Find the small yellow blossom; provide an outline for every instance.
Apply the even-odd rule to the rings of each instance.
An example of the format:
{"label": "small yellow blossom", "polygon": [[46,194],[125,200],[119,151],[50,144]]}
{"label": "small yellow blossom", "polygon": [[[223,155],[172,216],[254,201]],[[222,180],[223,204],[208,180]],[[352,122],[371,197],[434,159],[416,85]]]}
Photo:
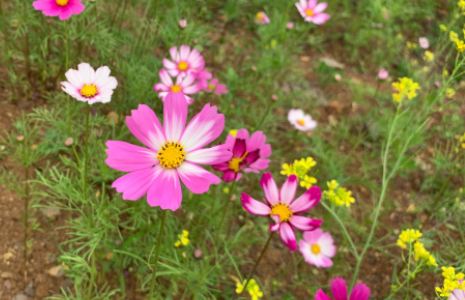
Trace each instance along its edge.
{"label": "small yellow blossom", "polygon": [[444,31],[445,33],[447,31],[447,27],[443,24],[440,24],[439,26],[440,30]]}
{"label": "small yellow blossom", "polygon": [[271,49],[275,49],[276,45],[277,45],[277,41],[274,39],[272,39],[270,45]]}
{"label": "small yellow blossom", "polygon": [[314,177],[310,177],[312,176],[305,175],[304,179],[300,181],[300,185],[305,188],[308,189],[312,186],[317,183],[317,179]]}
{"label": "small yellow blossom", "polygon": [[393,98],[396,102],[401,102],[403,98],[407,97],[406,98],[410,100],[417,96],[417,95],[416,91],[420,89],[420,86],[415,82],[411,79],[406,77],[401,77],[398,82],[394,82],[392,85],[393,87],[396,91],[397,92],[392,94]]}
{"label": "small yellow blossom", "polygon": [[237,132],[239,130],[236,129],[232,129],[228,132],[235,138],[237,134]]}
{"label": "small yellow blossom", "polygon": [[[254,279],[251,279],[248,285],[247,286],[247,291],[250,295],[252,300],[257,300],[263,297],[263,293],[260,290],[260,288]],[[244,283],[236,282],[236,292],[237,294],[241,294],[244,290],[244,285],[246,284],[247,280],[244,280]]]}
{"label": "small yellow blossom", "polygon": [[419,239],[422,235],[418,230],[411,229],[407,229],[407,230],[402,231],[397,242],[397,245],[402,248],[407,249],[406,244],[410,244],[414,242]]}
{"label": "small yellow blossom", "polygon": [[458,3],[458,7],[463,11],[465,11],[465,0],[460,0]]}
{"label": "small yellow blossom", "polygon": [[454,31],[450,31],[449,36],[451,42],[456,42],[458,39],[458,34],[455,32]]}
{"label": "small yellow blossom", "polygon": [[317,182],[315,178],[307,175],[308,172],[316,165],[316,161],[311,157],[306,157],[308,158],[303,158],[299,160],[295,160],[294,163],[290,165],[286,163],[282,165],[282,169],[280,173],[287,176],[294,175],[301,181],[301,186],[309,188],[313,184]]}
{"label": "small yellow blossom", "polygon": [[451,88],[447,88],[446,91],[446,97],[449,98],[453,98],[453,97],[455,94],[455,90]]}
{"label": "small yellow blossom", "polygon": [[421,241],[416,241],[414,245],[414,257],[415,261],[421,260],[426,261],[427,266],[428,265],[437,266],[436,259],[432,256],[430,252],[425,249],[423,243],[419,242]]}
{"label": "small yellow blossom", "polygon": [[230,191],[228,187],[226,187],[223,189],[223,193],[228,194],[229,194]]}
{"label": "small yellow blossom", "polygon": [[462,52],[465,50],[465,45],[464,41],[460,40],[456,40],[455,43],[456,43],[456,47],[457,51]]}
{"label": "small yellow blossom", "polygon": [[408,42],[407,40],[407,44],[406,44],[408,49],[412,49],[412,50],[417,48],[417,44],[416,43]]}
{"label": "small yellow blossom", "polygon": [[183,229],[182,234],[178,235],[178,238],[179,240],[175,242],[174,246],[176,247],[180,247],[181,245],[186,246],[189,244],[190,240],[188,239],[189,233],[188,231],[184,230]]}
{"label": "small yellow blossom", "polygon": [[440,294],[440,297],[448,297],[450,296],[450,292],[456,289],[465,290],[465,282],[463,281],[464,275],[463,273],[455,273],[455,268],[451,267],[442,267],[443,272],[442,275],[444,278],[443,288],[436,287],[436,291]]}
{"label": "small yellow blossom", "polygon": [[465,132],[460,138],[459,140],[461,144],[461,146],[464,150],[465,148]]}
{"label": "small yellow blossom", "polygon": [[448,70],[446,69],[444,69],[443,72],[443,76],[448,76],[449,74]]}
{"label": "small yellow blossom", "polygon": [[427,62],[432,62],[434,59],[434,55],[433,53],[429,51],[425,51],[424,56],[424,60]]}
{"label": "small yellow blossom", "polygon": [[324,191],[323,194],[329,201],[334,203],[337,206],[341,206],[345,205],[346,207],[350,207],[351,204],[355,202],[355,199],[351,196],[352,192],[347,190],[346,188],[340,187],[337,181],[335,180],[331,180],[333,181],[327,182],[328,190],[329,191]]}

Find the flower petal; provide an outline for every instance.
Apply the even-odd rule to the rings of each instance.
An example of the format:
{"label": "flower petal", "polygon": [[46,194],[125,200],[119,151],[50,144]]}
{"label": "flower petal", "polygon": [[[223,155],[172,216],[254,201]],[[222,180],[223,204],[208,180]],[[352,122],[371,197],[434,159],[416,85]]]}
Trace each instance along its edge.
{"label": "flower petal", "polygon": [[340,278],[335,278],[331,283],[331,288],[333,296],[335,300],[346,300],[348,299],[347,294],[347,288],[344,279]]}
{"label": "flower petal", "polygon": [[[229,182],[240,179],[239,178],[239,175],[242,175],[237,173],[233,170],[227,170],[225,171],[224,172],[222,178],[223,181],[228,182]],[[229,163],[228,166],[229,168]]]}
{"label": "flower petal", "polygon": [[320,188],[316,186],[312,186],[311,188],[306,191],[303,195],[291,203],[290,208],[290,209],[293,213],[297,213],[309,210],[311,208],[314,206],[320,201],[321,197],[321,190]]}
{"label": "flower petal", "polygon": [[322,2],[322,3],[317,4],[313,10],[314,13],[317,14],[321,13],[322,12],[327,8],[327,4],[326,2]]}
{"label": "flower petal", "polygon": [[158,164],[157,154],[152,150],[145,148],[133,145],[125,142],[115,141],[107,141],[106,144],[107,147],[106,152],[109,155],[105,162],[110,167],[119,171],[126,172],[130,172],[152,168],[154,165]]}
{"label": "flower petal", "polygon": [[178,142],[180,139],[182,134],[185,127],[187,116],[187,104],[185,96],[181,92],[175,93],[171,90],[164,99],[164,117],[163,124],[166,137],[168,141],[173,141]]}
{"label": "flower petal", "polygon": [[249,194],[242,193],[241,200],[243,207],[250,213],[257,215],[266,216],[270,214],[271,210],[271,208],[265,204],[256,200],[255,200],[248,195]]}
{"label": "flower petal", "polygon": [[159,167],[158,175],[154,181],[152,185],[148,191],[147,198],[148,203],[151,207],[158,206],[162,209],[169,209],[175,212],[179,207],[182,201],[182,194],[181,187],[178,175],[175,169],[164,169],[158,165]]}
{"label": "flower petal", "polygon": [[271,205],[276,205],[279,201],[279,195],[277,186],[270,172],[267,173],[264,173],[261,178],[260,183],[264,192],[266,201]]}
{"label": "flower petal", "polygon": [[293,229],[288,223],[289,222],[282,222],[280,225],[280,230],[279,230],[281,238],[285,245],[289,248],[291,252],[296,250],[297,249],[296,238],[295,233]]}
{"label": "flower petal", "polygon": [[192,192],[196,194],[200,194],[204,193],[208,191],[211,184],[218,184],[222,180],[215,175],[207,171],[201,167],[191,163],[187,162],[183,162],[177,169],[180,178],[186,187]]}
{"label": "flower petal", "polygon": [[79,71],[73,69],[69,69],[65,74],[66,78],[67,78],[69,83],[74,87],[79,90],[83,88],[84,82]]}
{"label": "flower petal", "polygon": [[331,298],[324,293],[322,289],[321,289],[317,291],[315,295],[314,300],[332,300]]}
{"label": "flower petal", "polygon": [[232,151],[235,157],[240,158],[242,158],[246,151],[246,141],[243,139],[236,139]]}
{"label": "flower petal", "polygon": [[78,69],[80,73],[82,79],[85,84],[90,84],[95,82],[95,72],[93,68],[87,63],[82,63],[78,65]]}
{"label": "flower petal", "polygon": [[272,215],[271,217],[274,221],[276,223],[271,223],[270,226],[270,231],[275,231],[279,230],[281,222],[280,223],[280,219],[279,215]]}
{"label": "flower petal", "polygon": [[186,45],[181,45],[180,48],[180,60],[183,61],[187,61],[188,58],[190,53],[190,47]]}
{"label": "flower petal", "polygon": [[168,71],[164,69],[161,69],[159,72],[159,77],[162,83],[168,87],[174,86],[173,85],[173,81],[169,74],[168,75]]}
{"label": "flower petal", "polygon": [[198,164],[204,164],[208,165],[219,164],[229,161],[232,157],[232,152],[228,150],[228,146],[223,144],[223,145],[216,146],[209,148],[196,150],[192,152],[188,152],[186,155],[185,160],[191,162]]}
{"label": "flower petal", "polygon": [[323,220],[307,218],[307,217],[296,215],[292,215],[289,221],[289,222],[292,226],[302,231],[310,231],[315,230],[315,229],[320,227]]}
{"label": "flower petal", "polygon": [[369,298],[370,294],[370,289],[364,284],[360,283],[355,285],[351,293],[350,298],[349,300],[366,300]]}
{"label": "flower petal", "polygon": [[310,244],[313,244],[318,243],[318,242],[320,238],[323,233],[322,229],[319,228],[312,231],[305,231],[303,234],[303,236],[304,240]]}
{"label": "flower petal", "polygon": [[280,198],[281,202],[285,204],[290,205],[294,199],[297,188],[298,182],[296,175],[292,174],[287,179],[282,186],[280,192]]}
{"label": "flower petal", "polygon": [[157,117],[153,111],[146,105],[140,104],[137,110],[131,110],[131,116],[126,116],[126,123],[129,129],[133,135],[145,145],[153,150],[157,151],[161,149],[166,140],[160,123]]}
{"label": "flower petal", "polygon": [[325,13],[321,13],[312,18],[312,22],[318,25],[322,25],[324,23],[328,20],[330,19],[330,15]]}
{"label": "flower petal", "polygon": [[125,200],[137,200],[144,196],[148,191],[151,185],[156,177],[156,168],[147,169],[133,172],[132,172],[125,175],[117,179],[111,186],[116,189],[118,193],[123,193],[122,198]]}

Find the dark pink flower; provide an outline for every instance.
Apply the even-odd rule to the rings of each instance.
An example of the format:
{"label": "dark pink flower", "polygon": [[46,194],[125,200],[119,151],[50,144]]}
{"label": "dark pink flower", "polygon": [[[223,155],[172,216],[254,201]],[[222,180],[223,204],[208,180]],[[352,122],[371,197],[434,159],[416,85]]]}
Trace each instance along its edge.
{"label": "dark pink flower", "polygon": [[223,172],[222,178],[226,183],[234,180],[238,180],[242,177],[240,171],[259,173],[259,170],[267,169],[270,160],[266,158],[271,155],[271,147],[269,144],[265,144],[266,140],[266,136],[260,131],[254,132],[250,138],[247,129],[239,129],[235,135],[230,133],[227,137],[225,144],[227,148],[233,152],[233,157],[229,160],[219,164],[212,165],[213,169]]}
{"label": "dark pink flower", "polygon": [[77,15],[81,13],[86,7],[82,4],[81,5],[82,0],[41,0],[33,2],[34,8],[43,12],[47,16],[59,16],[59,20],[64,20],[70,18],[73,14]]}
{"label": "dark pink flower", "polygon": [[[335,300],[348,300],[348,294],[346,284],[343,278],[335,278],[331,283],[331,288],[333,296]],[[367,300],[370,295],[370,289],[364,284],[360,283],[355,285],[350,295],[349,300]],[[322,289],[321,289],[316,292],[314,299],[317,300],[331,300],[331,298],[324,293]]]}

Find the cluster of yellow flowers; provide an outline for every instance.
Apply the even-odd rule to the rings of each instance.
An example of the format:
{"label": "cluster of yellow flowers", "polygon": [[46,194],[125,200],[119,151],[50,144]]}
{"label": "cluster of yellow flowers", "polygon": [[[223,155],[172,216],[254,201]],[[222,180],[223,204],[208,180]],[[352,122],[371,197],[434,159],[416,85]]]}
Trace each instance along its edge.
{"label": "cluster of yellow flowers", "polygon": [[[465,42],[462,40],[460,40],[457,33],[451,30],[449,34],[449,39],[450,37],[451,42],[455,43],[456,47],[459,52],[463,52],[465,49]],[[464,36],[465,34],[465,29],[464,31]]]}
{"label": "cluster of yellow flowers", "polygon": [[316,165],[316,161],[311,157],[306,157],[308,158],[303,158],[299,160],[295,160],[293,164],[283,164],[281,174],[286,176],[295,175],[300,181],[300,185],[308,189],[314,184],[317,183],[317,178],[307,175],[310,170]]}
{"label": "cluster of yellow flowers", "polygon": [[459,140],[461,144],[461,146],[464,150],[465,148],[465,132],[460,138]]}
{"label": "cluster of yellow flowers", "polygon": [[180,247],[181,245],[186,246],[189,244],[190,240],[188,238],[189,232],[183,229],[182,234],[178,235],[178,238],[179,240],[175,242],[174,246],[176,247]]}
{"label": "cluster of yellow flowers", "polygon": [[430,252],[425,249],[423,243],[420,242],[419,239],[422,235],[420,231],[412,229],[409,229],[402,231],[397,242],[397,245],[405,250],[407,248],[407,244],[411,244],[414,243],[413,247],[414,253],[414,257],[415,261],[421,260],[425,261],[427,265],[437,266],[436,259],[432,256]]}
{"label": "cluster of yellow flowers", "polygon": [[338,182],[335,180],[331,180],[333,181],[327,182],[328,190],[329,191],[324,191],[323,194],[329,201],[333,202],[336,206],[340,206],[345,205],[349,208],[351,204],[355,202],[355,199],[351,196],[352,192],[347,190],[348,189],[340,187]]}
{"label": "cluster of yellow flowers", "polygon": [[434,59],[434,55],[433,53],[429,51],[425,51],[424,56],[424,60],[427,62],[432,62]]}
{"label": "cluster of yellow flowers", "polygon": [[411,79],[406,77],[401,77],[398,82],[394,82],[392,85],[393,87],[396,91],[396,93],[393,93],[393,98],[396,102],[400,103],[405,96],[408,100],[410,100],[417,96],[417,95],[416,91],[420,89],[420,86],[415,82]]}
{"label": "cluster of yellow flowers", "polygon": [[413,50],[417,48],[419,46],[415,43],[407,41],[407,44],[406,45],[408,49],[412,49]]}
{"label": "cluster of yellow flowers", "polygon": [[[247,291],[250,295],[252,300],[257,300],[263,297],[263,293],[260,290],[260,288],[256,282],[255,279],[251,279],[248,285],[247,286]],[[244,289],[244,285],[246,284],[247,280],[244,280],[244,283],[242,284],[239,282],[236,283],[236,293],[238,294],[242,293]]]}
{"label": "cluster of yellow flowers", "polygon": [[443,288],[437,287],[436,286],[436,291],[439,295],[441,297],[449,297],[452,291],[456,289],[465,290],[464,274],[462,273],[455,273],[455,268],[451,267],[442,267],[443,272],[442,275],[444,278]]}

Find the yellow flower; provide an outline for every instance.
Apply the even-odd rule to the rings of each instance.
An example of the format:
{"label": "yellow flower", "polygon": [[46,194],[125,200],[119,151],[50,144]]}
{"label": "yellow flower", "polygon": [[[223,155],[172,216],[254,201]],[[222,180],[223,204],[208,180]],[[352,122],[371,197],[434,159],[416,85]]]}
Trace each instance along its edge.
{"label": "yellow flower", "polygon": [[455,32],[454,31],[450,31],[449,36],[451,42],[456,42],[458,39],[458,34]]}
{"label": "yellow flower", "polygon": [[303,158],[299,160],[295,160],[293,164],[290,165],[286,163],[282,165],[282,170],[280,173],[287,176],[294,175],[300,180],[306,181],[303,185],[301,181],[301,186],[307,186],[310,182],[310,185],[316,183],[316,179],[307,175],[308,172],[316,165],[316,161],[311,157],[306,157],[308,158]]}
{"label": "yellow flower", "polygon": [[458,7],[463,11],[465,10],[465,0],[460,0],[458,3]]}
{"label": "yellow flower", "polygon": [[455,90],[451,88],[447,88],[446,91],[446,97],[449,98],[453,98],[453,97],[455,94]]}
{"label": "yellow flower", "polygon": [[230,191],[228,187],[226,187],[223,189],[223,193],[228,194],[229,194]]}
{"label": "yellow flower", "polygon": [[397,245],[400,247],[405,249],[407,243],[409,244],[414,242],[419,239],[422,235],[418,230],[411,229],[407,229],[407,230],[402,231],[397,242]]}
{"label": "yellow flower", "polygon": [[444,68],[443,72],[443,76],[448,76],[449,74],[449,73],[446,68],[445,70]]}
{"label": "yellow flower", "polygon": [[443,24],[440,24],[439,26],[440,30],[445,31],[443,32],[447,31],[447,27]]}
{"label": "yellow flower", "polygon": [[317,179],[313,177],[307,175],[306,174],[304,178],[301,182],[300,180],[300,185],[305,188],[308,189],[313,185],[316,183],[317,183]]}
{"label": "yellow flower", "polygon": [[176,247],[180,247],[181,245],[186,246],[189,244],[190,240],[188,239],[189,233],[188,231],[184,230],[183,229],[182,234],[178,235],[178,238],[179,240],[175,242],[174,246]]}
{"label": "yellow flower", "polygon": [[417,44],[416,43],[412,43],[407,41],[407,48],[410,49],[415,49],[417,48]]}
{"label": "yellow flower", "polygon": [[427,266],[428,265],[437,266],[436,260],[435,259],[430,253],[430,252],[425,249],[423,244],[421,242],[417,241],[416,241],[414,245],[414,257],[415,261],[422,260],[426,261]]}
{"label": "yellow flower", "polygon": [[434,59],[434,55],[433,53],[429,51],[425,51],[424,58],[425,61],[428,62],[432,62]]}
{"label": "yellow flower", "polygon": [[228,132],[235,138],[238,130],[236,129],[232,129]]}
{"label": "yellow flower", "polygon": [[[247,291],[250,295],[252,300],[257,300],[262,297],[263,297],[263,293],[261,292],[259,287],[255,280],[256,279],[251,279],[248,285],[247,286]],[[246,284],[247,280],[244,280],[244,283],[236,282],[236,292],[237,294],[241,294],[244,290],[244,285]]]}
{"label": "yellow flower", "polygon": [[270,45],[271,49],[274,49],[276,47],[277,43],[278,42],[274,39],[272,39]]}
{"label": "yellow flower", "polygon": [[347,207],[350,207],[351,204],[355,202],[355,199],[351,196],[352,192],[347,190],[346,188],[340,188],[337,190],[337,194],[339,198],[341,203]]}
{"label": "yellow flower", "polygon": [[460,138],[459,140],[461,144],[461,147],[465,149],[465,132]]}
{"label": "yellow flower", "polygon": [[394,82],[392,85],[393,87],[396,91],[397,92],[392,94],[393,98],[396,102],[401,102],[405,97],[409,100],[410,100],[417,96],[417,95],[416,91],[420,89],[420,86],[415,82],[411,79],[406,77],[401,77],[398,82]]}
{"label": "yellow flower", "polygon": [[346,188],[340,187],[337,181],[335,180],[331,180],[333,181],[327,182],[328,190],[329,191],[324,191],[323,194],[329,201],[334,203],[337,207],[338,206],[346,205],[346,207],[350,207],[351,204],[355,202],[355,199],[351,196],[352,192],[347,190]]}
{"label": "yellow flower", "polygon": [[462,52],[465,50],[465,45],[464,41],[460,40],[456,40],[455,43],[456,43],[456,47],[457,51]]}
{"label": "yellow flower", "polygon": [[327,182],[328,189],[332,191],[334,191],[338,186],[339,185],[337,181],[336,180],[332,180],[329,182]]}

